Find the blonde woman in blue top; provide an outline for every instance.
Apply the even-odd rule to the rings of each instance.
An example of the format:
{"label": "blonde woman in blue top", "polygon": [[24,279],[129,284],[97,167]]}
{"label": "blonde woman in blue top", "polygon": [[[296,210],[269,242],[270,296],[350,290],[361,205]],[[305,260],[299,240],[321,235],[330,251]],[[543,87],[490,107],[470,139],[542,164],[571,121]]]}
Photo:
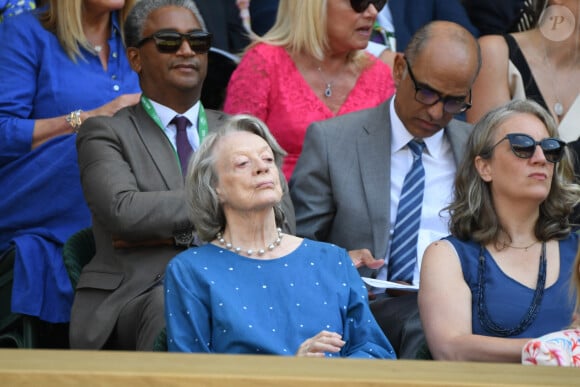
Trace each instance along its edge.
{"label": "blonde woman in blue top", "polygon": [[187,250],[176,257],[168,265],[165,282],[165,301],[169,351],[224,353],[293,355],[315,357],[395,358],[394,351],[370,312],[366,289],[346,250],[333,245],[309,240],[282,233],[280,228],[284,215],[280,207],[281,194],[288,189],[280,169],[284,153],[264,124],[253,116],[235,116],[218,132],[207,136],[189,166],[186,184],[194,224],[200,238],[210,242],[201,247]]}
{"label": "blonde woman in blue top", "polygon": [[15,247],[15,263],[12,312],[41,317],[45,321],[60,323],[69,321],[72,290],[62,261],[61,246],[73,233],[91,225],[90,215],[81,191],[74,132],[87,117],[97,115],[112,115],[121,108],[138,102],[140,89],[137,76],[129,66],[123,43],[122,28],[125,16],[136,0],[107,1],[103,0],[50,0],[45,7],[6,18],[0,25],[0,137],[0,187],[2,198],[0,205],[0,252]]}

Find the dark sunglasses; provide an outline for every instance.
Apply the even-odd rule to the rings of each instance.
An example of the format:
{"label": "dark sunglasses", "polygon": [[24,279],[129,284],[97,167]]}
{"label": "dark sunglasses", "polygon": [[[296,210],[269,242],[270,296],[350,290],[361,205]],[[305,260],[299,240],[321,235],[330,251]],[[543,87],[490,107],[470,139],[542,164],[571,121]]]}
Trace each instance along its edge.
{"label": "dark sunglasses", "polygon": [[192,51],[193,51],[197,54],[204,54],[208,52],[211,46],[212,38],[212,34],[205,31],[198,30],[182,34],[175,31],[161,31],[144,38],[137,43],[137,47],[139,48],[150,40],[154,41],[158,51],[162,53],[174,53],[178,51],[181,46],[184,39],[187,41]]}
{"label": "dark sunglasses", "polygon": [[526,134],[516,133],[508,134],[500,140],[481,156],[485,158],[489,157],[495,147],[505,140],[509,140],[511,149],[515,156],[525,159],[531,158],[534,154],[538,144],[541,148],[547,161],[552,163],[556,163],[560,161],[564,155],[566,143],[556,138],[546,138],[536,142],[532,137]]}
{"label": "dark sunglasses", "polygon": [[405,56],[404,58],[408,69],[409,75],[413,83],[416,92],[415,95],[415,99],[420,103],[431,106],[443,100],[443,108],[446,113],[455,114],[462,113],[472,107],[471,99],[472,101],[471,88],[469,91],[469,103],[464,99],[467,97],[460,97],[450,96],[444,97],[438,92],[426,87],[419,86],[408,60]]}
{"label": "dark sunglasses", "polygon": [[377,11],[377,12],[381,11],[383,7],[384,7],[388,0],[350,0],[351,6],[354,11],[358,13],[362,13],[363,12],[367,9],[370,4],[374,5],[374,6]]}

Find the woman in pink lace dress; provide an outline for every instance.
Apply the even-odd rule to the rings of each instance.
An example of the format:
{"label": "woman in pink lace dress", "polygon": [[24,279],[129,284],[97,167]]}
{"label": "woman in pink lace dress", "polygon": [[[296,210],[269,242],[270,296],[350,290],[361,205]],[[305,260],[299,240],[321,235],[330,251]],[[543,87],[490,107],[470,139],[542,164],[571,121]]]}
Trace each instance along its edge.
{"label": "woman in pink lace dress", "polygon": [[283,165],[283,173],[289,180],[301,150],[304,137],[310,123],[331,118],[342,114],[376,106],[391,96],[395,89],[390,68],[363,50],[367,45],[377,13],[385,4],[387,0],[280,0],[276,23],[264,36],[255,38],[232,77],[228,86],[224,109],[228,114],[246,113],[254,115],[266,123],[280,144],[288,154]]}

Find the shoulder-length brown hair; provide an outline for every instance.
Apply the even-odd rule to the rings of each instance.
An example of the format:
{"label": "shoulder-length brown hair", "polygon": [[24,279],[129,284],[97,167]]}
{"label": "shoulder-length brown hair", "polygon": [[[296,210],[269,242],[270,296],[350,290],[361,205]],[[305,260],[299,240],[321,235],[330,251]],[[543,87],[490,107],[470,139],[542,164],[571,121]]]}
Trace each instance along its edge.
{"label": "shoulder-length brown hair", "polygon": [[[489,184],[481,178],[475,166],[475,157],[480,156],[485,158],[492,157],[491,151],[497,129],[509,118],[518,114],[530,114],[541,120],[547,129],[549,137],[558,137],[555,121],[539,104],[530,100],[514,100],[487,113],[476,125],[468,140],[466,152],[457,172],[454,188],[455,200],[446,210],[450,210],[450,232],[459,239],[470,240],[485,244],[498,242],[499,237],[504,231],[494,206]],[[547,198],[540,205],[540,213],[535,228],[535,235],[538,240],[544,241],[565,238],[571,231],[569,217],[580,198],[580,187],[573,182],[573,168],[567,149],[563,158],[555,167],[550,191]]]}

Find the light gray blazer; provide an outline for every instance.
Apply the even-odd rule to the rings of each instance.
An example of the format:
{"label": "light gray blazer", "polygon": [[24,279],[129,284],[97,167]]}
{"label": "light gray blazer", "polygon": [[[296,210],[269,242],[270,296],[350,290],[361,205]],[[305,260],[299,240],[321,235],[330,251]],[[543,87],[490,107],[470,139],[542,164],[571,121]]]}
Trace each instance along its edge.
{"label": "light gray blazer", "polygon": [[[388,242],[387,237],[390,224],[390,162],[391,136],[389,100],[376,107],[342,115],[332,119],[310,124],[306,134],[302,151],[290,181],[290,192],[296,215],[297,235],[321,241],[331,242],[348,250],[368,248],[376,259],[386,256]],[[469,135],[472,129],[471,125],[453,119],[444,130],[451,144],[456,164],[460,161]],[[361,274],[370,275],[369,269],[363,268]]]}

